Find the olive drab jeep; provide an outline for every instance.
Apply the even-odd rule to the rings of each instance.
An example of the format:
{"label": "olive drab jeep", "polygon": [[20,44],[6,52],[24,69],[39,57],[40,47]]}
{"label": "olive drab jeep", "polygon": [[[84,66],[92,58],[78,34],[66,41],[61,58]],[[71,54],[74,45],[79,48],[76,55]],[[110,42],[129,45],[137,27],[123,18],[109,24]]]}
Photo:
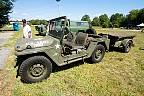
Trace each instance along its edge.
{"label": "olive drab jeep", "polygon": [[[90,32],[86,31],[89,33],[84,32],[74,32],[70,31],[68,27],[70,22],[65,16],[61,17],[53,19],[49,21],[49,31],[48,36],[42,37],[44,38],[30,39],[24,39],[18,40],[15,46],[16,54],[17,58],[17,62],[15,67],[18,66],[17,75],[18,76],[20,76],[22,81],[26,83],[32,83],[41,81],[49,77],[51,72],[52,72],[52,66],[53,64],[57,64],[58,66],[62,66],[68,64],[81,60],[85,60],[85,59],[89,58],[89,61],[93,63],[97,63],[101,61],[104,57],[105,51],[109,49],[109,44],[105,44],[110,42],[108,40],[101,38],[95,34],[87,34],[92,32]],[[91,29],[88,30],[92,31]]]}
{"label": "olive drab jeep", "polygon": [[71,27],[70,26],[71,21],[65,17],[67,16],[62,16],[64,17],[60,17],[50,20],[49,23],[49,28],[48,35],[42,38],[32,39],[27,39],[25,38],[17,41],[15,47],[17,59],[16,68],[18,65],[17,76],[20,76],[22,81],[26,83],[32,83],[39,82],[49,77],[52,71],[53,67],[52,65],[55,64],[59,66],[70,64],[77,61],[82,60],[88,59],[90,63],[97,63],[101,62],[105,54],[105,51],[107,51],[112,47],[118,47],[123,49],[123,52],[128,53],[133,43],[132,39],[133,39],[134,36],[116,36],[108,34],[96,34],[94,29],[91,28],[85,31],[81,30],[77,31],[72,31]]}

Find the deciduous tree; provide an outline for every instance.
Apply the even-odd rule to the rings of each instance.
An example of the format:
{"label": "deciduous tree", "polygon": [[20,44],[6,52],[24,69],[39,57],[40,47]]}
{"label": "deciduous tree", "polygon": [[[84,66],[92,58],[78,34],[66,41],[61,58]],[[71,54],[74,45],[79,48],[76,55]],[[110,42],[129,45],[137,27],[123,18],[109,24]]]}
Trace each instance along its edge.
{"label": "deciduous tree", "polygon": [[81,20],[84,21],[86,21],[91,22],[90,17],[89,15],[84,15]]}
{"label": "deciduous tree", "polygon": [[104,15],[99,16],[100,24],[103,28],[105,28],[109,27],[109,19],[107,15],[108,14],[104,14]]}
{"label": "deciduous tree", "polygon": [[95,26],[100,26],[100,21],[98,17],[95,17],[92,22],[92,25]]}
{"label": "deciduous tree", "polygon": [[11,10],[13,7],[13,2],[16,0],[0,0],[0,24],[1,26],[7,23],[8,23],[9,17],[9,13],[13,12]]}
{"label": "deciduous tree", "polygon": [[124,15],[120,13],[115,13],[117,14],[113,14],[110,18],[110,21],[114,27],[122,27],[123,25],[123,23],[125,19]]}

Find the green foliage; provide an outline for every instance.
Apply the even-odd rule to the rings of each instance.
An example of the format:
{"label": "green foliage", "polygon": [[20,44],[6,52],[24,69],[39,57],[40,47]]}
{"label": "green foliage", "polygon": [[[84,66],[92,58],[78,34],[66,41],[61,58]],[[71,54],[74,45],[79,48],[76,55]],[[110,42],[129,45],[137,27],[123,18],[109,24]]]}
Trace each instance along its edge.
{"label": "green foliage", "polygon": [[92,25],[95,26],[100,26],[100,21],[98,17],[95,17],[92,22]]}
{"label": "green foliage", "polygon": [[109,26],[109,19],[107,15],[108,14],[104,14],[104,15],[99,16],[100,24],[103,28],[108,28]]}
{"label": "green foliage", "polygon": [[84,15],[81,20],[82,21],[86,21],[91,22],[90,17],[89,15]]}
{"label": "green foliage", "polygon": [[139,24],[144,23],[144,8],[139,10],[138,9],[130,11],[128,15],[127,16],[128,20],[126,21],[128,21],[128,25],[132,27],[134,27]]}
{"label": "green foliage", "polygon": [[42,25],[40,24],[47,25],[48,24],[47,20],[41,20],[37,19],[35,20],[31,20],[30,23],[32,25]]}
{"label": "green foliage", "polygon": [[118,27],[122,27],[123,26],[122,23],[124,22],[124,18],[126,18],[122,15],[124,14],[117,13],[115,14],[113,14],[110,19],[111,24],[112,22],[113,27],[117,27],[116,28]]}
{"label": "green foliage", "polygon": [[143,23],[144,23],[144,8],[142,9],[140,9],[138,15],[137,16],[138,24]]}
{"label": "green foliage", "polygon": [[[107,14],[102,15],[98,17],[94,17],[92,22],[91,22],[93,26],[102,26],[103,28],[112,27],[116,27],[116,28],[120,27],[124,27],[131,28],[135,27],[139,24],[144,23],[144,8],[142,9],[135,9],[130,11],[128,15],[126,15],[126,16],[120,13],[116,13],[111,15],[110,20],[107,15]],[[90,19],[89,15],[84,15],[81,20],[86,21],[90,21]]]}
{"label": "green foliage", "polygon": [[132,10],[132,12],[131,10],[127,16],[128,16],[128,24],[134,26],[136,26],[138,24],[138,20],[137,22],[138,18],[139,10]]}
{"label": "green foliage", "polygon": [[9,15],[7,14],[11,13],[11,9],[13,8],[13,4],[14,0],[0,0],[0,26],[1,28],[4,24],[8,23]]}

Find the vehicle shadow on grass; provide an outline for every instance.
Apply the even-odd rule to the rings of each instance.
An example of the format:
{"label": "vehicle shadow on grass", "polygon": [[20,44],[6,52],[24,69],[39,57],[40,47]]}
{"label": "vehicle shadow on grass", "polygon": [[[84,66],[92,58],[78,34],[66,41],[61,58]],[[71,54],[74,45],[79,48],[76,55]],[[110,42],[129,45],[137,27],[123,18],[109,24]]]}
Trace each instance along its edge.
{"label": "vehicle shadow on grass", "polygon": [[39,34],[35,34],[35,36],[42,37],[44,37],[44,35]]}
{"label": "vehicle shadow on grass", "polygon": [[39,34],[34,34],[37,36],[42,36]]}
{"label": "vehicle shadow on grass", "polygon": [[77,67],[83,64],[84,64],[83,60],[82,60],[69,64],[62,66],[58,66],[55,64],[53,64],[53,73],[66,70],[72,68]]}
{"label": "vehicle shadow on grass", "polygon": [[110,48],[109,52],[117,52],[124,53],[122,49],[123,48],[116,48],[118,47],[112,48],[114,47]]}

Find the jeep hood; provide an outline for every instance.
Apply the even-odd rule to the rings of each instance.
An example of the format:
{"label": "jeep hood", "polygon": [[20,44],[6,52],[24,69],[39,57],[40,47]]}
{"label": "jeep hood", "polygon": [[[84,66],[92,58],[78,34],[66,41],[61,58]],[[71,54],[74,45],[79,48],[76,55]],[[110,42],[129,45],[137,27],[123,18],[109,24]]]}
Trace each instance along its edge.
{"label": "jeep hood", "polygon": [[18,40],[15,46],[15,50],[17,51],[21,51],[26,49],[30,49],[42,47],[50,46],[53,42],[54,40],[50,38],[44,37],[46,38],[37,38],[35,39],[25,38]]}

